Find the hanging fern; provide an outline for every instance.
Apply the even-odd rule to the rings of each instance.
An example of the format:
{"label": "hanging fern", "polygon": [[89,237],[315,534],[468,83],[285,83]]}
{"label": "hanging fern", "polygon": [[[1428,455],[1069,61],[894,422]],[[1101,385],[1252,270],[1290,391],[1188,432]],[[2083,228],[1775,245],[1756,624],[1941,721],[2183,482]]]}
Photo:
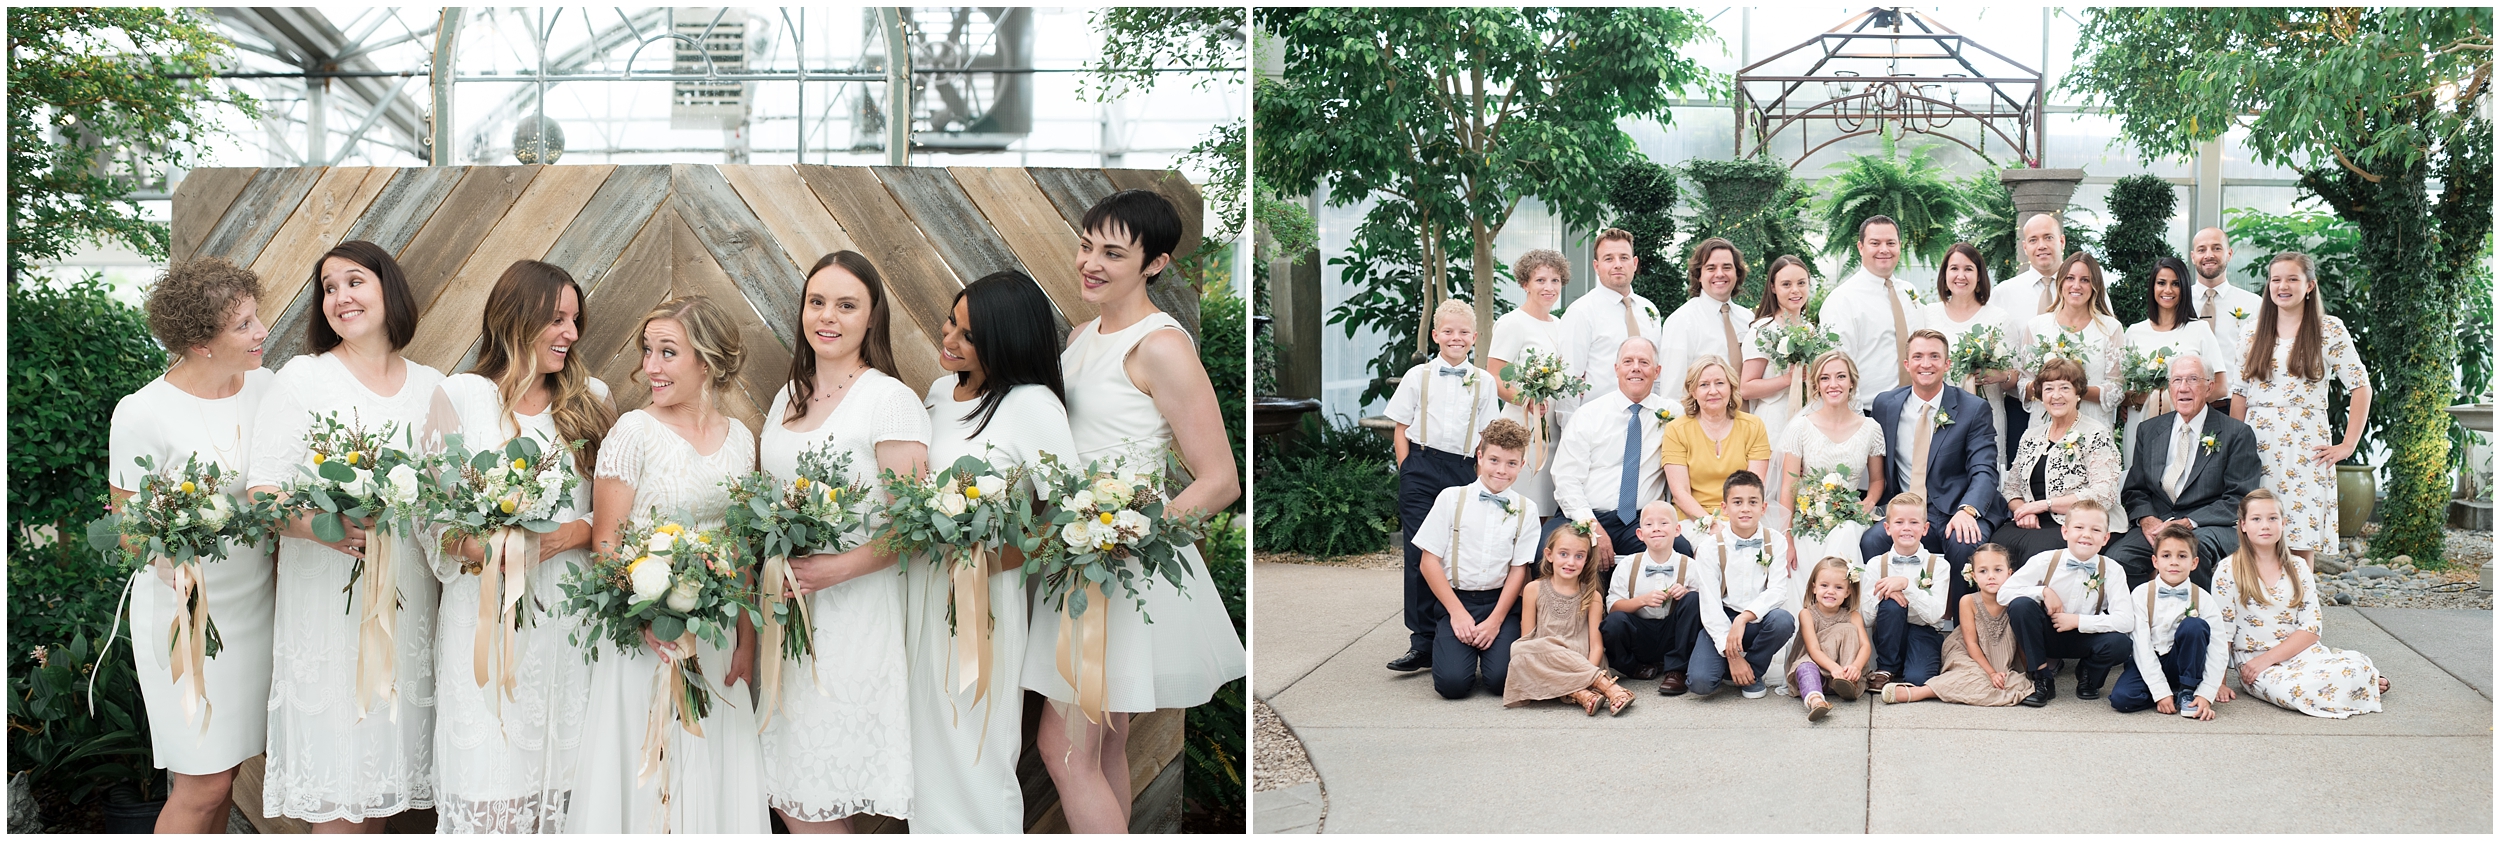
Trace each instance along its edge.
{"label": "hanging fern", "polygon": [[1825,199],[1818,213],[1827,237],[1825,255],[1845,257],[1842,273],[1852,272],[1860,265],[1856,247],[1858,225],[1871,216],[1885,215],[1899,222],[1903,256],[1930,265],[1938,264],[1953,243],[1954,222],[1961,216],[1963,196],[1942,167],[1935,164],[1921,148],[1905,159],[1898,156],[1895,141],[1886,137],[1884,156],[1852,155],[1850,165],[1821,184]]}

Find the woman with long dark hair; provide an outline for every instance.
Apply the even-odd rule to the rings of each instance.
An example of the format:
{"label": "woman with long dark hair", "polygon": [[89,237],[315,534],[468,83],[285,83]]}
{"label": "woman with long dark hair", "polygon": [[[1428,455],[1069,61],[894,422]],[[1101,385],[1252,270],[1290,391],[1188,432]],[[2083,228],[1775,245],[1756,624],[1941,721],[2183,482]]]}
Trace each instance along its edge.
{"label": "woman with long dark hair", "polygon": [[[2172,356],[2194,354],[2215,374],[2208,395],[2209,400],[2228,396],[2229,365],[2224,363],[2223,352],[2210,323],[2198,318],[2189,299],[2189,286],[2194,282],[2183,260],[2166,254],[2155,260],[2153,278],[2147,289],[2147,320],[2130,326],[2125,333],[2125,347],[2149,355]],[[2174,411],[2165,388],[2148,392],[2129,393],[2125,397],[2126,419],[2122,441],[2127,442],[2121,453],[2126,465],[2132,465],[2136,427],[2145,419]]]}
{"label": "woman with long dark hair", "polygon": [[[2336,545],[2338,520],[2334,465],[2352,454],[2368,418],[2372,394],[2367,372],[2344,323],[2324,313],[2313,256],[2298,252],[2281,252],[2269,261],[2265,305],[2235,356],[2239,373],[2234,384],[2233,416],[2252,426],[2263,465],[2262,486],[2280,496],[2284,546],[2307,562],[2319,549]],[[2328,423],[2328,376],[2343,384],[2348,394],[2348,415],[2340,443]]]}
{"label": "woman with long dark hair", "polygon": [[[992,663],[987,693],[977,700],[956,671],[958,636],[976,631],[959,616],[950,629],[948,613],[955,582],[928,563],[908,563],[904,572],[914,783],[915,832],[1015,834],[1023,832],[1023,798],[1016,771],[1020,753],[1023,693],[1020,687],[1028,620],[1020,553],[1011,545],[983,570],[991,621],[988,637]],[[932,465],[941,468],[968,454],[1000,467],[1038,468],[1044,453],[1068,462],[1076,456],[1067,418],[1051,303],[1035,282],[1019,271],[1001,271],[981,278],[957,292],[941,335],[938,363],[949,373],[930,384],[924,403],[932,433],[927,453]]]}

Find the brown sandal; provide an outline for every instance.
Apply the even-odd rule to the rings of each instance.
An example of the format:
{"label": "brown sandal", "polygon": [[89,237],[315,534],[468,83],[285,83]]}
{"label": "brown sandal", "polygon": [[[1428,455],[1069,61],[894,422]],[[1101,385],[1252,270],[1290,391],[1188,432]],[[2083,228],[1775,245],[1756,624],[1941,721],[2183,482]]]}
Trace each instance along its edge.
{"label": "brown sandal", "polygon": [[1594,686],[1603,693],[1608,703],[1608,711],[1610,715],[1618,715],[1635,700],[1633,694],[1623,689],[1611,674],[1601,671],[1595,680]]}
{"label": "brown sandal", "polygon": [[1565,696],[1565,700],[1580,705],[1586,715],[1595,716],[1600,699],[1596,692],[1584,688],[1572,692]]}

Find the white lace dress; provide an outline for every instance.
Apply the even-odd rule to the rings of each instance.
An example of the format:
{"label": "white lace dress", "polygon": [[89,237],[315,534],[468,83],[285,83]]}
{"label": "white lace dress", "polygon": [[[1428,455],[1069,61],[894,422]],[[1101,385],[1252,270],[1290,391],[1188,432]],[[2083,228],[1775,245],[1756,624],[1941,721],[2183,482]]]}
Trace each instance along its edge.
{"label": "white lace dress", "polygon": [[[433,630],[439,586],[412,535],[399,535],[394,573],[401,602],[393,635],[396,700],[358,719],[353,693],[358,661],[358,623],[363,605],[346,594],[353,558],[311,540],[280,537],[263,811],[266,816],[285,816],[313,822],[375,818],[434,805],[432,739],[435,700]],[[331,414],[375,429],[394,422],[413,433],[425,422],[433,393],[444,377],[434,368],[406,361],[404,382],[393,396],[373,393],[331,353],[297,357],[276,375],[256,423],[247,486],[282,486],[302,476],[298,466],[309,463],[306,435],[317,416]]]}
{"label": "white lace dress", "polygon": [[[570,810],[563,829],[572,833],[653,833],[663,831],[659,777],[637,778],[660,660],[643,645],[621,653],[600,640],[598,658],[590,667],[590,682],[574,773]],[[731,664],[731,649],[699,643],[698,659],[714,697],[711,713],[702,723],[704,736],[692,735],[672,721],[667,726],[666,762],[670,780],[665,830],[676,833],[766,833],[769,829],[751,685],[726,686],[721,682]],[[721,527],[728,498],[723,482],[750,471],[755,463],[754,439],[744,423],[731,418],[725,440],[708,456],[646,412],[637,409],[622,416],[603,442],[594,475],[623,481],[635,488],[631,519],[648,523],[652,509],[697,530]]]}
{"label": "white lace dress", "polygon": [[[1146,612],[1115,586],[1099,609],[1107,609],[1106,684],[1108,712],[1142,713],[1161,708],[1188,708],[1207,702],[1222,685],[1246,674],[1244,646],[1195,547],[1187,548],[1185,589],[1177,590],[1158,576],[1142,589]],[[1173,447],[1173,431],[1149,398],[1128,379],[1124,364],[1129,352],[1153,330],[1183,328],[1167,314],[1157,312],[1116,333],[1099,333],[1099,320],[1083,324],[1062,357],[1072,435],[1079,460],[1117,458],[1141,471],[1160,470],[1163,450]],[[1056,667],[1061,612],[1036,594],[1021,683],[1059,703],[1075,704],[1076,693]]]}
{"label": "white lace dress", "polygon": [[[185,721],[178,686],[172,682],[167,638],[176,600],[175,593],[145,565],[131,575],[128,631],[149,726],[154,764],[176,773],[204,775],[225,771],[262,752],[267,742],[274,592],[269,546],[227,544],[228,557],[201,565],[210,613],[223,645],[218,656],[206,659],[207,716]],[[146,474],[133,460],[148,455],[159,470],[179,470],[192,455],[216,464],[228,481],[222,491],[247,502],[245,478],[252,427],[274,374],[253,368],[236,394],[214,401],[193,396],[160,377],[120,401],[114,411],[108,442],[110,485],[136,492]]]}
{"label": "white lace dress", "polygon": [[[1838,465],[1850,468],[1850,486],[1862,491],[1868,486],[1868,460],[1882,454],[1883,441],[1880,425],[1872,419],[1859,416],[1852,433],[1846,439],[1834,441],[1815,423],[1812,414],[1806,414],[1791,420],[1779,437],[1781,452],[1800,454],[1803,467],[1803,482],[1819,482],[1821,477]],[[1839,525],[1828,535],[1817,537],[1791,529],[1802,565],[1833,554],[1855,562],[1862,560],[1859,540],[1871,523],[1852,522]],[[1804,588],[1792,588],[1791,599],[1798,599]]]}
{"label": "white lace dress", "polygon": [[[827,821],[862,813],[913,818],[913,769],[904,648],[903,578],[894,570],[860,576],[809,596],[816,663],[812,673],[804,661],[787,661],[783,667],[780,706],[763,733],[765,791],[773,808],[802,821]],[[901,382],[872,369],[862,372],[830,412],[820,405],[798,423],[815,425],[803,433],[786,428],[789,387],[777,393],[767,414],[762,446],[762,468],[781,482],[795,478],[799,454],[825,447],[850,454],[852,479],[874,486],[879,475],[874,448],[881,441],[927,442],[930,428],[917,396]]]}
{"label": "white lace dress", "polygon": [[[438,675],[434,752],[437,769],[438,833],[545,833],[562,831],[588,688],[589,666],[569,638],[579,626],[578,618],[554,610],[563,601],[559,583],[589,556],[584,548],[547,556],[526,572],[525,610],[533,617],[517,631],[514,696],[496,703],[497,686],[478,687],[473,666],[481,584],[478,574],[461,571],[462,556],[436,551],[438,540],[424,540],[434,574],[443,584],[435,641]],[[504,410],[494,384],[474,373],[447,377],[437,391],[427,431],[429,449],[439,448],[442,435],[458,434],[471,452],[500,447],[517,432],[536,440],[544,452],[554,452],[559,438],[552,411],[520,417]],[[594,486],[586,476],[552,518],[560,523],[588,520]],[[608,399],[606,384],[593,378],[589,385],[597,399]]]}
{"label": "white lace dress", "polygon": [[[905,560],[905,576],[914,782],[913,832],[1016,834],[1024,830],[1024,800],[1016,772],[1022,735],[1022,670],[1029,619],[1022,573],[1013,569],[990,576],[989,597],[993,619],[991,683],[988,696],[976,705],[970,691],[958,691],[954,632],[948,625],[950,581],[920,559]],[[1068,459],[1075,452],[1063,405],[1045,385],[1018,385],[1004,395],[984,428],[963,420],[979,403],[953,400],[954,377],[950,374],[933,382],[924,401],[932,431],[928,458],[934,470],[968,454],[1000,464],[1036,465],[1045,451]]]}

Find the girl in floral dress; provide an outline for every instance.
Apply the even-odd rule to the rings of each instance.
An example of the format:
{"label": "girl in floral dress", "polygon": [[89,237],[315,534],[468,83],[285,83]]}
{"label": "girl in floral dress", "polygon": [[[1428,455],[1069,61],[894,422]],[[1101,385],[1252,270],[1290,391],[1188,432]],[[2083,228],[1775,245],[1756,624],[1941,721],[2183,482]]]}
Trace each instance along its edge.
{"label": "girl in floral dress", "polygon": [[[2263,467],[2260,484],[2281,498],[2285,525],[2284,544],[2305,561],[2313,561],[2317,549],[2334,545],[2337,538],[2335,464],[2351,455],[2367,422],[2372,394],[2367,372],[2342,321],[2324,314],[2312,256],[2298,252],[2279,252],[2268,265],[2267,305],[2239,346],[2240,375],[2233,381],[2233,417],[2252,426]],[[2348,390],[2348,415],[2342,442],[2335,442],[2329,424],[2327,379],[2331,375]]]}
{"label": "girl in floral dress", "polygon": [[[2222,603],[2216,642],[2226,646],[2245,692],[2272,704],[2314,716],[2339,719],[2382,710],[2381,699],[2391,686],[2364,653],[2332,649],[2321,643],[2322,615],[2312,571],[2307,561],[2285,553],[2283,509],[2275,493],[2262,489],[2249,492],[2240,505],[2239,550],[2215,571],[2212,591]],[[2226,684],[2219,691],[2217,701],[2232,701],[2235,692]]]}

